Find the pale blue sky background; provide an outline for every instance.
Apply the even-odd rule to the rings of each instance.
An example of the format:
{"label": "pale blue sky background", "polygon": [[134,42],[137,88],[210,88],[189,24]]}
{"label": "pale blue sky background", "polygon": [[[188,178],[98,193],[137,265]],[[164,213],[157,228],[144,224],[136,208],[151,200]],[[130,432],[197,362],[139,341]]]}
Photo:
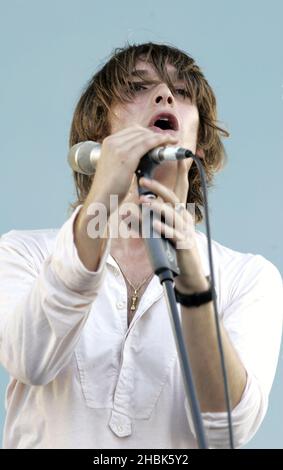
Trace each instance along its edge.
{"label": "pale blue sky background", "polygon": [[[214,239],[236,250],[261,254],[271,261],[283,272],[282,239],[282,179],[283,55],[282,51],[283,37],[282,27],[283,5],[280,0],[258,1],[208,1],[176,0],[172,2],[156,0],[131,1],[59,0],[11,0],[1,3],[0,28],[1,71],[0,104],[1,135],[0,206],[0,234],[13,229],[30,229],[59,227],[66,221],[68,204],[75,197],[71,173],[66,161],[69,128],[74,107],[84,85],[115,47],[124,45],[125,41],[136,42],[152,41],[169,43],[187,51],[196,59],[215,91],[218,99],[219,118],[232,134],[226,144],[229,160],[227,167],[218,177],[210,197],[212,232]],[[278,371],[270,399],[270,408],[261,429],[247,447],[255,448],[283,448],[283,362],[281,353]],[[4,398],[7,376],[3,368],[0,373],[0,429],[4,421]]]}

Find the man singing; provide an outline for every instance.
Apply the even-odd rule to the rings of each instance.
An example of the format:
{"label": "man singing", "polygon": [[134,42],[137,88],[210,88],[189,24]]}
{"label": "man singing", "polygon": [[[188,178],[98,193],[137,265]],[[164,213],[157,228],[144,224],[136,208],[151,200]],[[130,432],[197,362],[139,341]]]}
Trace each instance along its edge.
{"label": "man singing", "polygon": [[[202,221],[203,196],[198,170],[192,159],[161,163],[150,180],[141,179],[140,184],[158,196],[152,200],[139,196],[135,172],[143,155],[155,147],[173,145],[188,148],[201,159],[209,184],[225,160],[221,135],[229,135],[217,125],[216,101],[213,91],[195,61],[184,52],[170,46],[148,43],[115,50],[111,58],[90,80],[76,107],[70,132],[70,146],[87,139],[101,143],[101,155],[93,176],[74,173],[77,197],[70,217],[59,230],[11,231],[2,236],[0,242],[0,267],[1,362],[11,376],[7,391],[4,448],[117,448],[196,448],[197,443],[163,290],[149,260],[144,237],[111,236],[111,195],[117,195],[119,210],[118,223],[127,224],[122,208],[130,203],[134,208],[146,202],[158,216],[165,215],[164,222],[157,218],[154,229],[175,244],[180,274],[174,278],[176,290],[185,298],[207,291],[209,271],[206,235],[189,227]],[[258,429],[265,415],[279,353],[282,323],[282,281],[278,270],[262,256],[237,252],[212,241],[218,311],[229,384],[235,447],[246,444]],[[228,423],[212,301],[197,306],[178,305],[185,343],[189,355],[209,447],[224,448],[229,446]],[[106,207],[107,218],[102,235],[91,237],[89,228],[93,215],[92,207]],[[195,204],[195,222],[190,211],[179,209],[188,203]]]}

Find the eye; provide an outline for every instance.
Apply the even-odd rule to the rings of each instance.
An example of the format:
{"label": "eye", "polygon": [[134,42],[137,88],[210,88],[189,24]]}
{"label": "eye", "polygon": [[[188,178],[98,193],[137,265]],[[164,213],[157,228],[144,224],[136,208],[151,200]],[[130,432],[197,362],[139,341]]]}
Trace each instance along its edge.
{"label": "eye", "polygon": [[136,92],[141,91],[147,89],[146,86],[145,87],[142,83],[136,82],[131,82],[129,85],[129,86],[131,90],[131,91]]}
{"label": "eye", "polygon": [[186,89],[181,88],[177,88],[176,87],[175,92],[178,94],[184,97],[185,98],[189,98],[190,96],[190,95],[187,91]]}

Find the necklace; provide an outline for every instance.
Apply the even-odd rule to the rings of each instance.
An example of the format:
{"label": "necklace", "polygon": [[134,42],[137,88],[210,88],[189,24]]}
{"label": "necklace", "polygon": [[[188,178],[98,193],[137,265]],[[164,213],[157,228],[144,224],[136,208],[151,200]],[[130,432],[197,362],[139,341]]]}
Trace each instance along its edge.
{"label": "necklace", "polygon": [[153,274],[152,272],[142,280],[142,281],[137,287],[133,286],[133,285],[126,276],[122,269],[121,268],[115,257],[112,254],[112,256],[115,260],[124,276],[130,286],[133,288],[134,292],[131,297],[131,305],[130,309],[131,311],[135,311],[136,310],[136,306],[139,299],[139,297],[138,293],[140,289],[145,283],[146,281],[150,279],[150,278]]}

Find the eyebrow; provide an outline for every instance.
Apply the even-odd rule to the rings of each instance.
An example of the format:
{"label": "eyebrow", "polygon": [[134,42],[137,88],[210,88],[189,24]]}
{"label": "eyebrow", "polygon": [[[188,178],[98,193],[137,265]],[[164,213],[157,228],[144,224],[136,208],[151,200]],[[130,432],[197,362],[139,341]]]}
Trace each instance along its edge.
{"label": "eyebrow", "polygon": [[[131,76],[135,77],[139,77],[141,76],[145,78],[152,76],[148,70],[141,69],[137,69],[139,70],[133,70],[131,74]],[[181,80],[181,79],[175,71],[172,75],[172,73],[169,73],[169,76],[172,81]]]}

